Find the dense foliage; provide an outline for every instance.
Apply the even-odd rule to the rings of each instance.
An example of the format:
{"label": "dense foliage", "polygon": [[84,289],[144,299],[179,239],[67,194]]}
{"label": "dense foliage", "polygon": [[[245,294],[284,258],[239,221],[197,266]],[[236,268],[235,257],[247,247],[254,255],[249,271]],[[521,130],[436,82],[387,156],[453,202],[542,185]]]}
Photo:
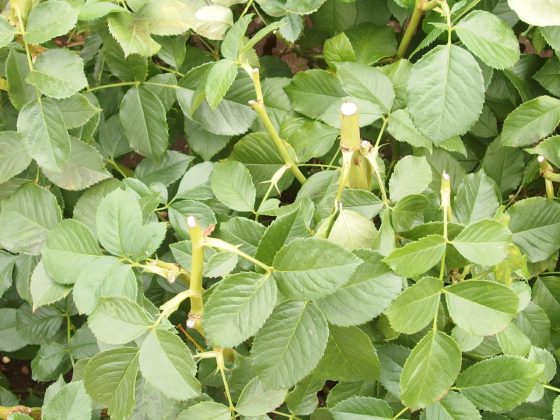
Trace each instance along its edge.
{"label": "dense foliage", "polygon": [[3,368],[28,359],[35,386],[23,391],[12,387],[13,374],[0,375],[0,419],[156,419],[207,420],[288,418],[293,419],[560,419],[560,379],[556,378],[560,344],[560,278],[557,265],[560,242],[560,206],[555,182],[560,182],[560,136],[554,135],[560,120],[560,0],[46,0],[3,0],[0,21],[0,342]]}

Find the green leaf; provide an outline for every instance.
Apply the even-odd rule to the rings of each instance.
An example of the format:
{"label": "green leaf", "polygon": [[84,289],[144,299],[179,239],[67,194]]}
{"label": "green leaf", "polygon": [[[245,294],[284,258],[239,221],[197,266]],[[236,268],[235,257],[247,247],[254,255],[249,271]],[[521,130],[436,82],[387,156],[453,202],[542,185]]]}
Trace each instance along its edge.
{"label": "green leaf", "polygon": [[223,278],[213,289],[212,293],[205,304],[205,308],[202,323],[208,339],[213,345],[225,348],[232,348],[238,345],[256,333],[263,325],[275,306],[276,298],[276,284],[270,275],[262,275],[255,273],[239,273]]}
{"label": "green leaf", "polygon": [[518,306],[518,297],[509,287],[495,282],[471,280],[448,286],[444,289],[449,314],[457,325],[467,332],[480,336],[493,335],[501,331],[505,330],[517,312]]}
{"label": "green leaf", "polygon": [[533,297],[533,301],[544,310],[552,323],[557,324],[560,320],[560,278],[552,276],[543,277],[537,278],[532,290]]}
{"label": "green leaf", "polygon": [[177,420],[187,420],[199,418],[199,419],[218,420],[229,420],[231,417],[231,413],[228,407],[225,406],[212,401],[204,401],[192,406],[181,412],[177,418]]}
{"label": "green leaf", "polygon": [[339,245],[348,250],[353,250],[359,248],[371,248],[374,240],[377,234],[377,230],[373,222],[366,217],[352,210],[342,209],[339,213],[334,222],[329,233],[328,240]]}
{"label": "green leaf", "polygon": [[73,29],[77,22],[78,11],[65,1],[49,0],[49,1],[40,3],[34,6],[29,14],[25,32],[22,37],[27,43],[34,44],[41,44],[55,37],[63,35]]}
{"label": "green leaf", "polygon": [[266,264],[272,264],[277,251],[287,244],[298,238],[304,237],[308,237],[310,234],[314,208],[312,202],[308,199],[301,199],[298,203],[294,210],[279,216],[268,226],[258,245],[258,248],[255,257],[260,261]]}
{"label": "green leaf", "polygon": [[97,213],[97,232],[100,243],[106,250],[117,256],[126,256],[136,259],[146,258],[155,252],[163,240],[166,232],[166,223],[151,223],[143,224],[141,209],[135,194],[129,191],[117,189],[106,195],[99,206]]}
{"label": "green leaf", "polygon": [[223,59],[213,64],[206,79],[205,86],[206,97],[209,105],[212,110],[215,110],[233,83],[238,73],[238,68],[236,62],[229,59]]}
{"label": "green leaf", "polygon": [[454,45],[447,46],[437,46],[421,58],[414,66],[410,74],[408,85],[409,109],[412,120],[421,133],[437,144],[451,137],[464,134],[477,121],[482,109],[484,101],[484,83],[479,65],[470,53],[461,48]]}
{"label": "green leaf", "polygon": [[321,358],[326,347],[329,333],[327,323],[321,312],[312,302],[286,302],[276,307],[270,317],[254,339],[251,354],[255,371],[265,386],[271,389],[283,389],[291,387],[309,374],[315,367]]}
{"label": "green leaf", "polygon": [[197,368],[189,349],[177,335],[161,329],[153,329],[142,343],[139,354],[139,365],[142,376],[151,384],[167,396],[179,400],[187,400],[196,397],[200,392],[200,385],[195,377]]}
{"label": "green leaf", "polygon": [[507,256],[507,250],[512,236],[510,231],[497,221],[489,220],[481,220],[468,226],[456,237],[451,242],[456,249],[467,259],[477,264],[484,266],[493,266],[504,260]]}
{"label": "green leaf", "polygon": [[69,418],[79,420],[87,420],[91,419],[92,409],[92,403],[91,399],[86,392],[82,380],[64,385],[43,407],[42,415],[45,420],[52,420],[64,418]]}
{"label": "green leaf", "polygon": [[30,283],[30,292],[33,304],[33,309],[56,302],[68,295],[72,289],[71,286],[61,285],[54,281],[45,270],[43,262],[41,261],[36,266],[33,272]]}
{"label": "green leaf", "polygon": [[537,0],[508,0],[508,5],[519,17],[523,21],[531,25],[540,26],[560,26],[560,5],[552,0],[547,0],[543,1]]}
{"label": "green leaf", "polygon": [[440,331],[431,331],[423,337],[413,349],[404,366],[401,377],[401,400],[412,410],[424,408],[442,398],[453,384],[461,369],[461,352],[457,344],[451,337]]}
{"label": "green leaf", "polygon": [[521,358],[510,356],[500,356],[481,361],[469,367],[459,375],[456,383],[457,389],[480,409],[498,412],[510,410],[523,402],[528,397],[537,381],[538,375],[537,366],[532,362]]}
{"label": "green leaf", "polygon": [[392,409],[386,401],[370,397],[360,396],[354,396],[340,402],[330,409],[331,414],[335,420],[359,419],[364,420],[374,420],[393,419],[393,414]]}
{"label": "green leaf", "polygon": [[544,156],[546,160],[556,167],[560,167],[560,136],[551,136],[544,140],[534,147],[529,149],[525,149],[527,152]]}
{"label": "green leaf", "polygon": [[258,377],[253,377],[247,384],[243,390],[239,398],[235,408],[238,413],[245,416],[263,416],[277,408],[283,403],[287,393],[287,390],[271,390],[264,387],[264,385]]}
{"label": "green leaf", "polygon": [[481,418],[479,411],[476,408],[469,400],[460,394],[455,392],[448,392],[443,399],[431,405],[426,408],[426,414],[427,418],[435,420],[480,420]]}
{"label": "green leaf", "polygon": [[46,242],[48,233],[61,219],[61,212],[54,195],[47,190],[33,183],[28,183],[18,189],[10,198],[3,200],[0,215],[0,242],[3,248],[11,252],[17,253],[19,252],[34,255],[38,255]]}
{"label": "green leaf", "polygon": [[158,160],[150,159],[145,159],[135,168],[135,177],[139,179],[147,185],[157,182],[164,184],[165,186],[169,186],[182,177],[186,173],[187,168],[194,158],[192,157],[176,151],[166,151],[162,158]]}
{"label": "green leaf", "polygon": [[205,160],[208,161],[219,152],[226,147],[231,139],[231,136],[214,134],[206,130],[197,122],[185,119],[185,130],[187,137],[187,141],[193,151]]}
{"label": "green leaf", "polygon": [[398,201],[407,196],[422,193],[429,186],[432,181],[432,171],[430,166],[425,157],[406,156],[398,161],[395,167],[389,183],[391,201]]}
{"label": "green leaf", "polygon": [[38,88],[44,95],[55,98],[61,99],[70,97],[88,85],[84,72],[84,62],[76,53],[64,48],[57,49],[47,50],[38,57],[34,64],[33,69],[26,77],[26,81],[30,84]]}
{"label": "green leaf", "polygon": [[33,359],[31,363],[32,375],[32,379],[36,381],[52,381],[69,370],[72,365],[65,346],[59,343],[51,342],[42,345]]}
{"label": "green leaf", "polygon": [[135,302],[125,297],[101,297],[95,309],[89,317],[88,323],[92,331],[100,341],[108,344],[123,345],[137,338],[143,334],[149,329],[153,322],[149,314]]}
{"label": "green leaf", "polygon": [[543,66],[533,75],[533,79],[537,81],[540,85],[555,96],[560,96],[560,81],[555,77],[560,71],[560,61],[556,58],[552,58],[547,60]]}
{"label": "green leaf", "polygon": [[390,112],[395,98],[395,92],[391,80],[383,73],[379,70],[373,67],[358,63],[347,62],[336,65],[337,75],[341,82],[343,89],[350,95],[354,97],[374,102],[380,107],[382,113],[387,114]]}
{"label": "green leaf", "polygon": [[355,61],[355,54],[349,39],[343,31],[333,37],[326,40],[323,49],[323,54],[327,63],[330,67],[336,67],[337,64],[344,62]]}
{"label": "green leaf", "polygon": [[22,141],[17,132],[11,131],[2,131],[0,134],[0,184],[7,181],[27,168],[31,162],[31,158],[26,151]]}
{"label": "green leaf", "polygon": [[[249,170],[253,182],[256,186],[257,196],[261,197],[265,195],[270,185],[270,180],[274,178],[276,173],[285,165],[284,160],[278,151],[268,134],[264,133],[250,133],[238,141],[234,146],[230,159],[240,162]],[[293,181],[293,177],[289,171],[285,171],[285,173],[279,180],[277,185],[279,190],[282,191],[289,187]],[[290,145],[286,144],[287,148],[291,152]]]}
{"label": "green leaf", "polygon": [[107,20],[110,32],[124,50],[125,58],[132,54],[149,57],[154,55],[160,50],[160,46],[150,35],[150,26],[148,21],[142,19],[138,19],[134,14],[125,12],[110,15]]}
{"label": "green leaf", "polygon": [[52,306],[39,308],[33,312],[31,306],[26,303],[17,309],[16,320],[17,330],[19,335],[32,344],[42,344],[46,341],[51,340],[59,331],[62,324],[63,314],[58,310]]}
{"label": "green leaf", "polygon": [[211,178],[211,185],[212,191],[218,200],[232,209],[241,212],[252,212],[254,209],[254,205],[256,197],[256,191],[252,181],[251,175],[246,167],[237,161],[218,162],[214,167]]}
{"label": "green leaf", "polygon": [[293,14],[306,15],[315,12],[326,0],[310,0],[303,2],[295,0],[257,0],[257,2],[268,15],[277,17],[289,14],[289,13]]}
{"label": "green leaf", "polygon": [[524,357],[528,354],[531,348],[531,340],[514,324],[510,324],[505,330],[497,334],[496,337],[498,343],[504,355],[510,355]]}
{"label": "green leaf", "polygon": [[415,276],[426,272],[440,261],[444,254],[446,246],[444,238],[439,235],[429,235],[415,242],[409,243],[403,247],[395,250],[382,261],[387,264],[398,274],[408,277]]}
{"label": "green leaf", "polygon": [[515,245],[519,247],[527,257],[530,262],[535,262],[542,261],[548,258],[560,248],[560,206],[558,203],[538,197],[533,197],[515,203],[508,211],[510,218],[509,228],[513,235],[512,239]]}
{"label": "green leaf", "polygon": [[15,49],[10,49],[6,62],[5,70],[8,83],[8,95],[15,108],[19,110],[27,103],[37,98],[37,92],[35,88],[24,81],[30,71],[27,59],[25,54],[18,53]]}
{"label": "green leaf", "polygon": [[71,145],[71,140],[66,129],[61,111],[53,100],[45,98],[40,101],[30,102],[24,106],[18,116],[17,125],[18,132],[21,134],[26,149],[29,155],[43,168],[57,171],[70,155]]}
{"label": "green leaf", "polygon": [[299,415],[308,415],[313,413],[318,407],[318,402],[317,393],[324,387],[325,381],[321,379],[317,379],[310,375],[295,386],[287,395],[285,399],[286,404],[291,413]]}
{"label": "green leaf", "polygon": [[16,32],[15,28],[5,19],[3,17],[0,21],[0,48],[4,47],[10,44],[14,38]]}
{"label": "green leaf", "polygon": [[473,174],[469,174],[460,185],[453,204],[453,210],[458,222],[464,224],[468,224],[479,221],[483,219],[492,219],[501,203],[499,191],[494,181],[482,171]]}
{"label": "green leaf", "polygon": [[516,326],[530,339],[532,344],[536,346],[545,347],[550,343],[551,327],[551,323],[547,316],[546,312],[539,306],[533,302],[529,302],[527,306],[518,313],[516,318],[514,321]]}
{"label": "green leaf", "polygon": [[386,312],[388,318],[392,328],[400,332],[411,334],[418,332],[432,322],[438,311],[442,289],[442,282],[438,279],[431,277],[426,277],[407,289],[396,298],[389,307]]}
{"label": "green leaf", "polygon": [[360,260],[340,246],[321,239],[311,238],[297,239],[285,246],[276,254],[273,264],[275,270],[274,275],[279,289],[287,296],[295,300],[301,300],[314,299],[331,294],[348,281],[360,263]]}
{"label": "green leaf", "polygon": [[104,197],[110,192],[120,187],[121,182],[116,179],[112,178],[92,186],[85,191],[84,191],[76,203],[73,210],[73,215],[74,219],[85,224],[95,236],[97,231],[96,226],[96,215],[98,207]]}
{"label": "green leaf", "polygon": [[135,404],[135,388],[136,378],[138,371],[138,349],[130,347],[124,347],[100,353],[93,357],[86,366],[84,376],[84,383],[87,393],[95,400],[107,406],[109,414],[116,419],[124,419],[129,417]]}
{"label": "green leaf", "polygon": [[81,127],[83,126],[101,111],[101,109],[93,105],[85,94],[76,94],[65,99],[58,101],[57,104],[61,112],[66,128],[71,129]]}
{"label": "green leaf", "polygon": [[[397,51],[397,44],[395,32],[389,28],[384,26],[378,26],[369,22],[353,27],[345,32],[349,39],[355,52],[356,61],[368,65],[372,65],[384,58],[391,57],[395,55]],[[380,9],[382,6],[377,2],[376,7]],[[372,9],[369,13],[375,13]],[[354,25],[353,21],[350,26]]]}
{"label": "green leaf", "polygon": [[345,328],[333,326],[330,326],[330,333],[328,343],[323,357],[319,363],[314,374],[317,377],[324,379],[342,381],[373,381],[379,378],[380,366],[375,350],[367,334],[357,327],[349,327]]}
{"label": "green leaf", "polygon": [[245,40],[245,34],[253,18],[253,14],[247,14],[241,17],[235,22],[230,30],[226,34],[220,46],[222,54],[224,58],[236,61],[239,55],[239,52],[243,45]]}
{"label": "green leaf", "polygon": [[518,41],[516,35],[508,24],[492,13],[480,10],[475,10],[462,19],[454,28],[459,38],[469,50],[482,60],[486,64],[498,69],[510,68],[516,64],[520,57],[520,50]]}
{"label": "green leaf", "polygon": [[43,172],[48,179],[61,188],[72,191],[82,190],[111,177],[110,173],[106,169],[101,154],[92,146],[76,138],[72,138],[70,154],[66,161],[62,162],[57,171],[44,168]]}
{"label": "green leaf", "polygon": [[29,344],[28,340],[21,335],[16,326],[16,309],[10,308],[0,308],[0,349],[3,351],[10,352],[18,350]]}
{"label": "green leaf", "polygon": [[525,102],[508,115],[504,123],[501,139],[503,145],[517,147],[530,145],[547,136],[553,132],[560,122],[560,100],[549,96],[541,96]]}
{"label": "green leaf", "polygon": [[363,261],[354,272],[347,283],[342,286],[332,294],[317,300],[316,303],[323,312],[330,324],[342,326],[360,325],[376,317],[385,310],[402,289],[402,279],[394,274],[390,270],[381,260],[382,255],[370,250],[361,250],[357,254]]}
{"label": "green leaf", "polygon": [[100,259],[104,258],[95,238],[89,229],[81,223],[74,220],[68,219],[61,222],[53,229],[49,233],[47,243],[42,252],[45,268],[55,281],[62,284],[74,284],[83,270],[88,268],[90,265],[98,263]]}
{"label": "green leaf", "polygon": [[419,132],[413,122],[407,109],[399,109],[389,115],[388,120],[387,131],[398,141],[407,143],[414,147],[422,147],[432,150],[432,141]]}
{"label": "green leaf", "polygon": [[492,178],[499,186],[503,195],[516,189],[522,180],[523,176],[523,170],[525,166],[524,153],[520,150],[515,148],[502,146],[500,138],[496,138],[490,145],[487,150],[482,163],[483,168],[486,174]]}
{"label": "green leaf", "polygon": [[165,109],[160,99],[147,88],[141,86],[139,87],[130,89],[123,98],[119,111],[119,117],[125,133],[132,148],[139,153],[155,160],[162,158],[168,146],[168,129]]}

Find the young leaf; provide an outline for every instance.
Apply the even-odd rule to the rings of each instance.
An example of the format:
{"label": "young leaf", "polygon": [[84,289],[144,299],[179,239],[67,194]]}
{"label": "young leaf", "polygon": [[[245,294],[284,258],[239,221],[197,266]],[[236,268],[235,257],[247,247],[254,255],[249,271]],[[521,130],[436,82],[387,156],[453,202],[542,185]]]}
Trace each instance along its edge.
{"label": "young leaf", "polygon": [[193,15],[195,11],[191,4],[178,0],[149,0],[137,11],[135,19],[143,25],[145,24],[151,34],[166,36],[182,34],[191,28],[195,22]]}
{"label": "young leaf", "polygon": [[10,44],[14,38],[16,31],[14,27],[3,17],[0,21],[0,48],[4,47]]}
{"label": "young leaf", "polygon": [[321,379],[317,379],[310,375],[295,386],[293,390],[288,393],[285,399],[286,404],[291,413],[298,415],[308,415],[313,413],[318,407],[318,402],[317,393],[324,387],[325,381]]}
{"label": "young leaf", "polygon": [[0,242],[3,248],[14,253],[20,252],[38,256],[46,241],[48,233],[61,219],[61,212],[54,195],[47,190],[33,183],[28,183],[18,189],[9,199],[3,200],[0,215]]}
{"label": "young leaf", "polygon": [[425,157],[421,157],[407,156],[397,162],[395,166],[393,174],[389,182],[390,194],[391,201],[398,201],[407,196],[421,193],[429,186],[432,181],[432,170]]}
{"label": "young leaf", "polygon": [[331,326],[329,338],[324,355],[317,367],[314,375],[323,379],[343,381],[373,381],[378,379],[380,370],[377,355],[369,337],[361,330],[357,327],[348,327],[346,328]]}
{"label": "young leaf", "polygon": [[342,209],[334,222],[329,233],[328,240],[339,245],[348,250],[352,250],[360,248],[371,248],[374,240],[378,232],[373,222],[364,216],[352,210]]}
{"label": "young leaf", "polygon": [[208,339],[214,345],[225,348],[235,347],[256,333],[263,325],[275,306],[276,298],[276,285],[271,275],[262,275],[255,273],[239,273],[224,278],[215,286],[211,295],[206,303],[202,323]]}
{"label": "young leaf", "polygon": [[456,249],[467,259],[477,264],[484,266],[492,266],[497,264],[505,259],[507,255],[507,247],[511,240],[511,233],[508,229],[498,222],[491,220],[481,220],[468,226],[451,242]]}
{"label": "young leaf", "polygon": [[440,261],[445,251],[446,244],[444,238],[438,235],[429,235],[415,242],[410,243],[401,248],[396,249],[382,261],[388,265],[398,274],[408,277],[410,277],[424,273]]}
{"label": "young leaf", "polygon": [[501,139],[503,145],[518,147],[530,145],[540,140],[553,132],[560,122],[560,100],[549,96],[541,96],[525,102],[508,115],[504,123]]}
{"label": "young leaf", "polygon": [[329,333],[327,323],[321,312],[312,302],[286,302],[276,307],[271,316],[255,337],[251,351],[255,371],[265,386],[271,389],[282,389],[289,388],[308,375],[315,367],[321,358],[326,347]]}
{"label": "young leaf", "polygon": [[413,349],[404,366],[401,377],[401,400],[412,410],[424,408],[442,398],[455,381],[461,369],[461,352],[457,344],[451,337],[440,331],[431,331],[423,337]]}
{"label": "young leaf", "polygon": [[482,109],[484,101],[484,83],[479,65],[470,53],[461,48],[454,45],[437,46],[421,58],[414,66],[411,72],[408,84],[409,106],[410,115],[421,133],[430,138],[437,144],[451,137],[464,134],[476,121]]}
{"label": "young leaf", "polygon": [[23,38],[27,43],[34,44],[41,44],[55,37],[63,35],[70,31],[76,25],[78,14],[78,10],[71,6],[68,2],[56,0],[51,0],[44,2],[38,4],[33,7],[29,15],[25,33],[23,34]]}
{"label": "young leaf", "polygon": [[301,300],[314,299],[331,294],[348,281],[360,263],[359,259],[341,247],[328,241],[314,238],[297,239],[285,246],[276,254],[273,264],[275,270],[274,277],[280,290],[287,296],[295,300]]}
{"label": "young leaf", "polygon": [[427,277],[407,289],[394,300],[387,310],[386,314],[392,327],[397,331],[409,334],[415,333],[421,330],[429,324],[435,318],[440,302],[440,296],[442,292],[442,282],[438,279],[431,277]]}
{"label": "young leaf", "polygon": [[533,0],[508,0],[508,6],[525,22],[537,26],[560,26],[560,5],[553,1],[549,0],[545,1]]}
{"label": "young leaf", "polygon": [[200,392],[200,385],[195,377],[197,368],[189,349],[177,335],[161,329],[154,329],[146,338],[141,345],[139,353],[139,365],[141,374],[147,381],[166,395],[177,400],[188,400],[197,396]]}
{"label": "young leaf", "polygon": [[17,123],[17,128],[22,137],[26,149],[28,153],[41,167],[55,171],[59,170],[60,166],[66,161],[69,156],[71,148],[71,140],[65,126],[61,111],[53,100],[48,98],[45,98],[40,101],[30,102],[24,106],[18,116]]}
{"label": "young leaf", "polygon": [[88,85],[84,72],[84,64],[82,59],[75,53],[65,48],[57,49],[47,50],[38,57],[31,72],[27,75],[26,80],[29,84],[33,85],[39,89],[44,95],[54,98],[61,99],[70,97]]}
{"label": "young leaf", "polygon": [[495,282],[472,280],[448,286],[444,289],[449,313],[455,323],[465,331],[480,336],[492,335],[506,329],[517,312],[518,304],[518,299],[515,293],[509,287]]}
{"label": "young leaf", "polygon": [[516,64],[520,57],[520,53],[519,44],[516,35],[508,24],[492,13],[480,10],[475,10],[462,19],[455,27],[455,31],[465,46],[486,64],[498,69],[510,68]]}
{"label": "young leaf", "polygon": [[48,274],[45,269],[42,261],[40,261],[35,268],[31,277],[30,286],[30,292],[34,310],[39,307],[56,302],[68,295],[72,289],[71,286],[61,285],[54,281]]}
{"label": "young leaf", "polygon": [[90,316],[88,323],[92,331],[100,341],[109,344],[122,345],[130,342],[146,332],[153,322],[149,314],[135,302],[127,298],[121,297],[114,297],[108,298],[102,297],[99,301],[95,309]]}
{"label": "young leaf", "polygon": [[211,178],[211,185],[212,191],[218,200],[232,209],[241,212],[252,212],[254,209],[254,205],[256,197],[256,191],[252,181],[251,175],[246,167],[240,163],[235,161],[217,163],[214,167]]}
{"label": "young leaf", "polygon": [[135,390],[136,378],[138,371],[138,349],[131,347],[124,347],[100,353],[90,359],[85,369],[84,378],[84,383],[87,393],[95,400],[107,406],[109,414],[113,417],[119,419],[123,419],[128,418],[132,411],[135,404]]}
{"label": "young leaf", "polygon": [[523,402],[529,395],[537,381],[539,370],[535,364],[528,360],[511,356],[500,356],[481,361],[469,367],[459,375],[456,383],[457,389],[480,409],[500,412],[510,410]]}
{"label": "young leaf", "polygon": [[159,51],[161,46],[150,36],[150,26],[148,21],[138,18],[132,13],[123,12],[110,15],[107,20],[109,30],[113,36],[118,42],[122,48],[125,54],[125,58],[132,54],[149,57],[154,55]]}

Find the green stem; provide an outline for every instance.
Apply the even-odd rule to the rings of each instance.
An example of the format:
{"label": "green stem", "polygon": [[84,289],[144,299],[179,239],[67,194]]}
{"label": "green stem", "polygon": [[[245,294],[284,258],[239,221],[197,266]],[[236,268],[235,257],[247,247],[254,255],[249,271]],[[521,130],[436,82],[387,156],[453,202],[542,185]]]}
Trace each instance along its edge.
{"label": "green stem", "polygon": [[204,261],[204,236],[202,231],[194,216],[188,216],[187,223],[192,245],[192,267],[190,277],[190,285],[189,289],[191,293],[190,297],[191,307],[188,317],[187,325],[196,328],[202,335],[203,331],[201,323],[201,319],[203,312],[203,289],[202,285]]}
{"label": "green stem", "polygon": [[[213,248],[221,249],[221,250],[237,254],[239,256],[249,261],[265,270],[267,273],[271,273],[273,271],[273,267],[267,265],[247,254],[242,251],[237,247],[222,240],[217,238],[211,238],[209,237],[204,240],[204,245]],[[192,282],[192,272],[191,274],[191,284]]]}
{"label": "green stem", "polygon": [[107,162],[125,178],[134,176],[134,171],[117,162],[113,159],[107,159]]}
{"label": "green stem", "polygon": [[242,12],[239,18],[241,18],[246,15],[248,11],[251,7],[253,3],[254,0],[249,0],[246,5],[246,6]]}
{"label": "green stem", "polygon": [[243,66],[244,70],[248,73],[252,80],[256,94],[256,100],[249,101],[250,106],[254,109],[265,127],[275,146],[285,163],[298,181],[302,184],[306,182],[306,178],[295,163],[289,153],[284,140],[280,137],[269,116],[265,108],[263,94],[260,80],[259,69],[247,67]]}
{"label": "green stem", "polygon": [[109,84],[93,87],[87,89],[88,92],[91,92],[104,89],[117,87],[139,85],[139,82],[135,81],[136,82],[120,82]]}
{"label": "green stem", "polygon": [[555,387],[547,384],[542,384],[543,388],[549,389],[558,393],[560,393],[560,388]]}
{"label": "green stem", "polygon": [[423,0],[416,0],[416,2],[413,13],[409,22],[407,28],[399,46],[397,53],[397,58],[403,58],[405,55],[416,32],[417,28],[420,23],[423,12]]}
{"label": "green stem", "polygon": [[223,353],[222,349],[215,349],[216,355],[216,359],[217,365],[221,375],[224,387],[224,390],[228,401],[230,413],[235,411],[235,407],[233,403],[227,380],[225,374],[225,365],[224,360]]}
{"label": "green stem", "polygon": [[408,411],[408,407],[406,407],[404,408],[392,418],[392,420],[396,420],[397,419],[407,411]]}

